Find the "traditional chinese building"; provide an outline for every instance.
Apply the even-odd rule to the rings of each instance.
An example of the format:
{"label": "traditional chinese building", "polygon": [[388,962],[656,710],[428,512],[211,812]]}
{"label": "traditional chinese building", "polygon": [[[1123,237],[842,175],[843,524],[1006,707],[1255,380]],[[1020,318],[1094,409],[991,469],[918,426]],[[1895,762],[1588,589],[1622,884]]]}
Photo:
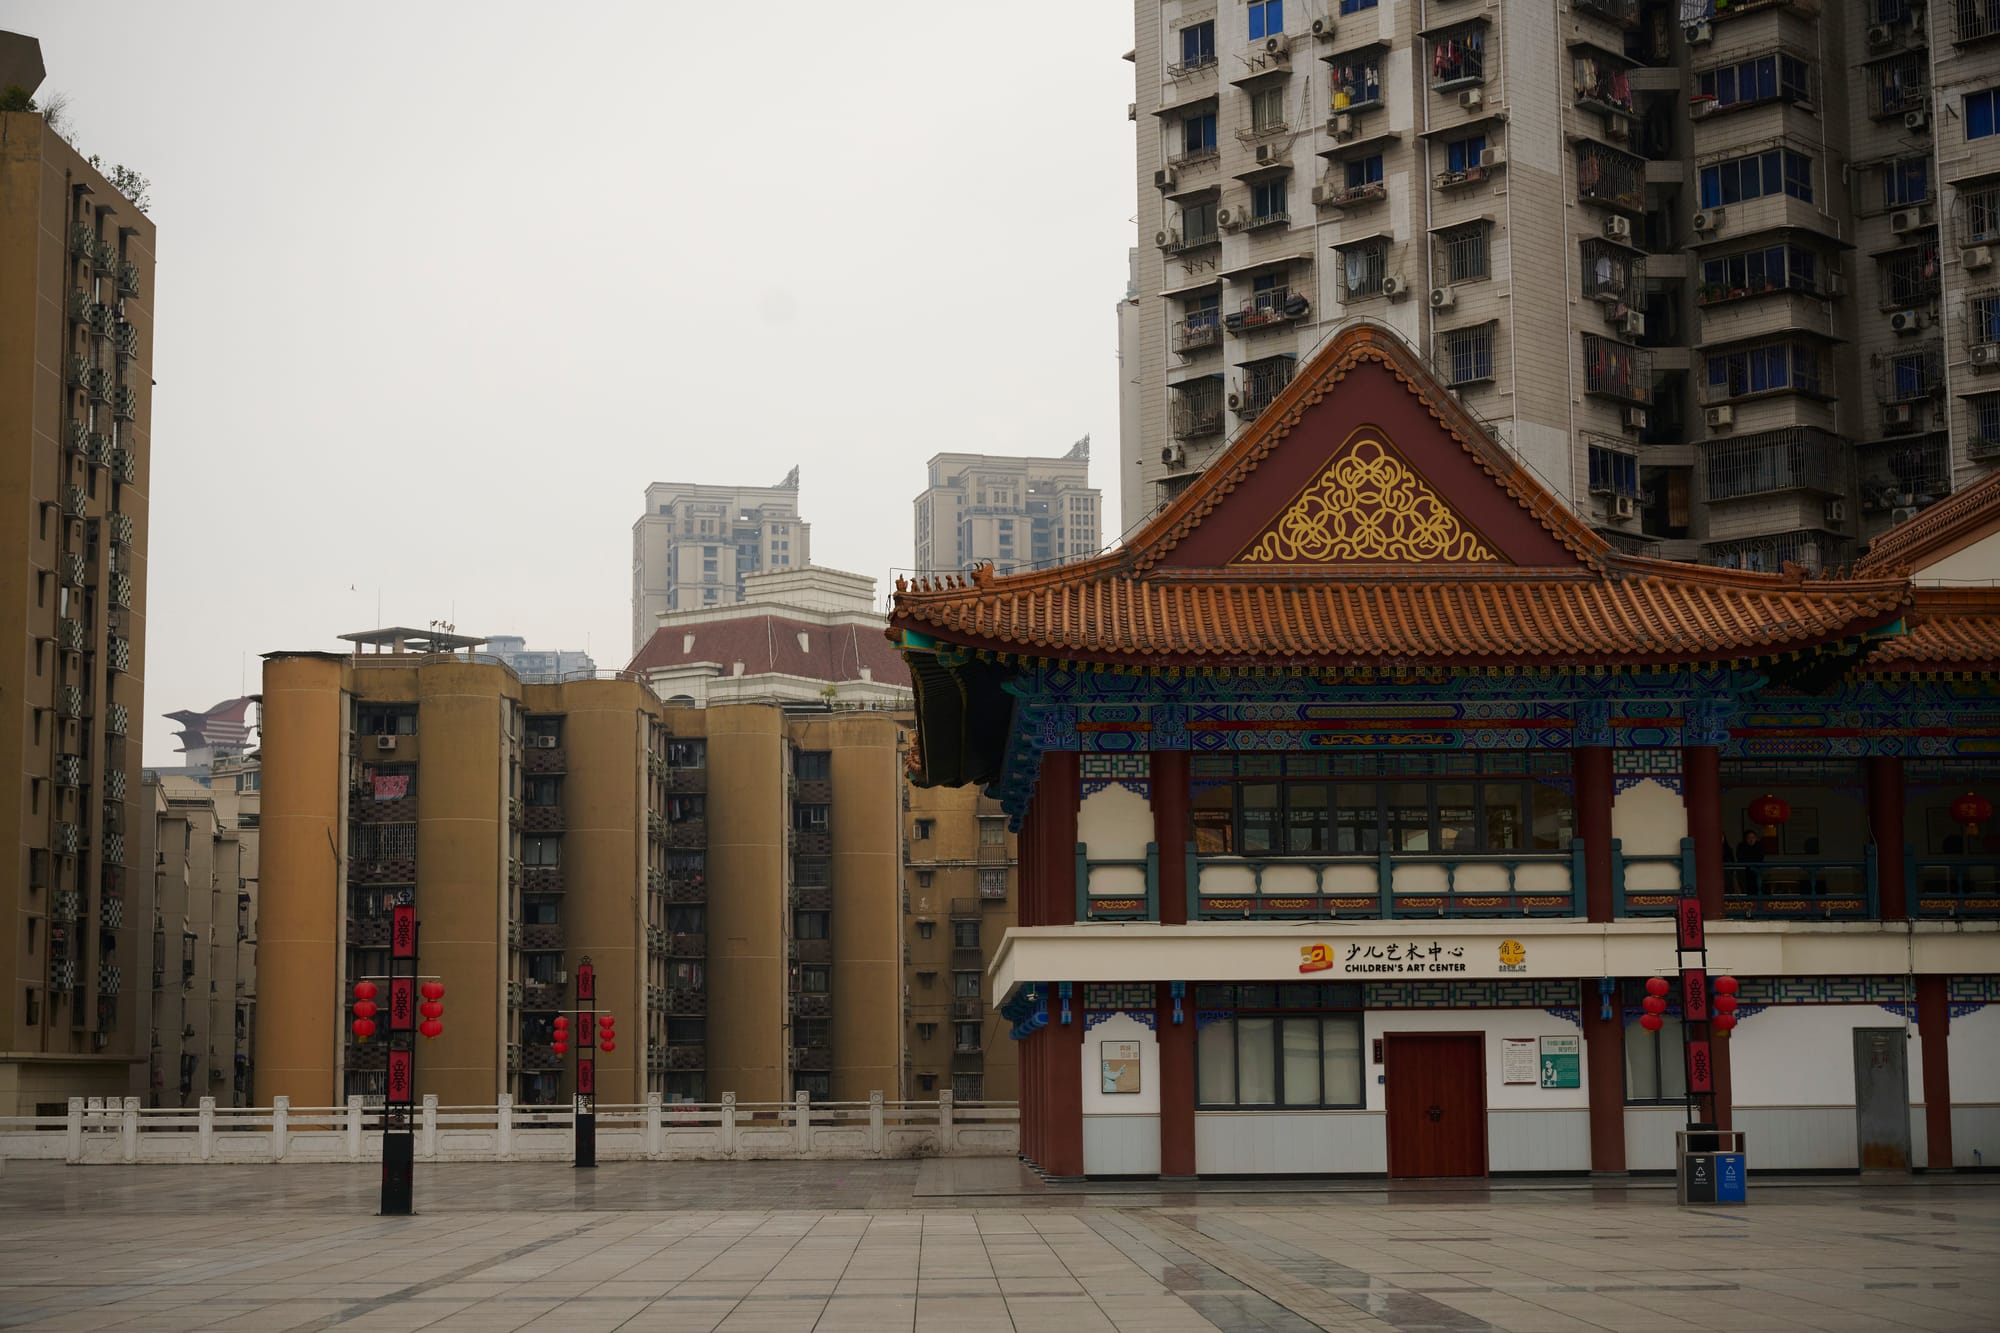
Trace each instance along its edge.
{"label": "traditional chinese building", "polygon": [[993,961],[991,992],[1020,1044],[1024,1154],[1050,1175],[1336,1173],[1418,1176],[1667,1169],[1688,1096],[1678,987],[1657,1032],[1638,1023],[1647,978],[1674,974],[1674,907],[1693,894],[1707,916],[1710,971],[1739,979],[1738,1027],[1712,1040],[1713,1116],[1748,1134],[1751,1169],[1966,1166],[2000,1146],[2000,844],[1984,821],[2000,782],[2000,492],[1989,482],[1926,513],[1841,577],[1753,574],[1643,559],[1611,548],[1494,441],[1393,335],[1363,325],[1337,335],[1239,441],[1121,551],[1048,571],[901,586],[889,630],[911,664],[918,705],[920,783],[984,786],[1021,830],[1019,922]]}

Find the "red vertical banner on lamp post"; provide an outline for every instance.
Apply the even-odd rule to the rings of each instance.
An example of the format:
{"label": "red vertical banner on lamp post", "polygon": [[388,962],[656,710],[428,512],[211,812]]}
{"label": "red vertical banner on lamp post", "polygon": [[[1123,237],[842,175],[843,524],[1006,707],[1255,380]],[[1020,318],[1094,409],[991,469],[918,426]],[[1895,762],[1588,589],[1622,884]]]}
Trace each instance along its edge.
{"label": "red vertical banner on lamp post", "polygon": [[1714,1091],[1710,1044],[1707,1040],[1692,1040],[1687,1043],[1687,1069],[1689,1090],[1695,1093],[1710,1094]]}
{"label": "red vertical banner on lamp post", "polygon": [[399,905],[392,908],[391,947],[391,957],[398,959],[412,959],[416,957],[417,939],[417,928],[414,905]]}
{"label": "red vertical banner on lamp post", "polygon": [[1706,970],[1702,968],[1682,968],[1681,977],[1684,1021],[1705,1022],[1710,1018]]}
{"label": "red vertical banner on lamp post", "polygon": [[1704,924],[1699,899],[1692,897],[1685,897],[1678,900],[1676,914],[1678,930],[1678,946],[1680,950],[1690,952],[1703,950],[1705,946]]}
{"label": "red vertical banner on lamp post", "polygon": [[388,1053],[385,1101],[391,1104],[410,1104],[413,1100],[413,1051],[407,1048],[392,1048]]}
{"label": "red vertical banner on lamp post", "polygon": [[389,1030],[393,1032],[406,1032],[414,1029],[416,1020],[416,982],[414,977],[392,977],[389,984]]}
{"label": "red vertical banner on lamp post", "polygon": [[588,1057],[579,1057],[577,1064],[577,1094],[584,1097],[594,1097],[594,1061]]}

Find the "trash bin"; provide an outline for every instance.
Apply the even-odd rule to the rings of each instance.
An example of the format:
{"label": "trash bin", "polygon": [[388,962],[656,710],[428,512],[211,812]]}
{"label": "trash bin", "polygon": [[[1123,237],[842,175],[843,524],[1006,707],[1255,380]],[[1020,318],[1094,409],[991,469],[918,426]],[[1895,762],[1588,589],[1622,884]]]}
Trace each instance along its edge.
{"label": "trash bin", "polygon": [[1688,1205],[1739,1204],[1747,1202],[1747,1160],[1744,1132],[1718,1129],[1711,1125],[1698,1124],[1676,1132],[1677,1198],[1679,1203]]}

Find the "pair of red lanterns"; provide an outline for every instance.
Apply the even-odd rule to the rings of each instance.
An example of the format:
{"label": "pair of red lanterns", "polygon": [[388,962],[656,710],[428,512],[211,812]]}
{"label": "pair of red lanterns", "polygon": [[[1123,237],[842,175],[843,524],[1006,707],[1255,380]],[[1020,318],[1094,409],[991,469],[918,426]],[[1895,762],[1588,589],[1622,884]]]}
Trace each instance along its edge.
{"label": "pair of red lanterns", "polygon": [[[355,983],[352,1030],[357,1039],[364,1042],[377,1033],[376,1021],[378,988],[373,981],[363,980]],[[432,980],[423,982],[419,989],[424,1001],[418,1006],[422,1020],[417,1026],[418,1032],[426,1038],[434,1038],[442,1034],[443,997],[445,992],[443,982]]]}
{"label": "pair of red lanterns", "polygon": [[[599,1027],[598,1048],[607,1053],[615,1051],[615,1019],[610,1013],[601,1013],[597,1019]],[[559,1057],[567,1054],[569,1047],[569,1020],[567,1016],[559,1015],[553,1019],[553,1051]]]}
{"label": "pair of red lanterns", "polygon": [[[1717,1033],[1727,1033],[1736,1025],[1737,993],[1739,986],[1734,976],[1713,977],[1708,984],[1712,994],[1710,1006],[1714,1014],[1709,1021]],[[1644,1030],[1655,1032],[1662,1030],[1670,985],[1666,979],[1657,976],[1646,980],[1647,994],[1640,1003],[1643,1011],[1639,1021]]]}

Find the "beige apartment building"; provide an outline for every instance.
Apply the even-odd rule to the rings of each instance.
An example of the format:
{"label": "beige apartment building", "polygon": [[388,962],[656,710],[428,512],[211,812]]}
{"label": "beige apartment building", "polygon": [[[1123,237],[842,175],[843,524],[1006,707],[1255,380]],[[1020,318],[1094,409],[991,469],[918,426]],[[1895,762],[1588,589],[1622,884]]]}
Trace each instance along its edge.
{"label": "beige apartment building", "polygon": [[620,1042],[597,1064],[601,1100],[778,1100],[800,1093],[853,1101],[897,1087],[900,1067],[899,734],[894,714],[866,710],[794,712],[772,703],[669,707],[635,675],[535,686],[498,664],[468,660],[480,640],[406,629],[351,635],[356,653],[278,653],[266,658],[262,714],[261,858],[268,868],[258,908],[257,1095],[316,1105],[382,1092],[383,1043],[354,1041],[344,1000],[354,979],[386,973],[388,911],[401,900],[418,906],[423,970],[446,981],[445,1033],[418,1053],[418,1086],[449,1104],[488,1104],[502,1090],[528,1105],[566,1102],[572,1080],[551,1049],[553,1018],[573,1007],[578,965],[592,962],[600,1007],[617,1016]]}
{"label": "beige apartment building", "polygon": [[1059,458],[942,453],[929,460],[927,488],[915,499],[915,568],[925,572],[956,572],[989,562],[1001,572],[1044,567],[1095,554],[1102,547],[1101,493],[1088,484],[1090,443],[1087,435]]}
{"label": "beige apartment building", "polygon": [[632,651],[636,654],[653,634],[659,614],[729,605],[744,599],[746,577],[761,571],[798,569],[810,564],[810,527],[798,514],[799,469],[794,467],[778,485],[766,487],[656,483],[647,487],[644,511],[633,527]]}
{"label": "beige apartment building", "polygon": [[1137,455],[1123,460],[1125,528],[1167,503],[1274,399],[1303,359],[1353,316],[1384,322],[1426,355],[1442,379],[1548,485],[1622,548],[1745,568],[1833,568],[2000,457],[2000,111],[2000,12],[1979,0],[1315,0],[1135,0],[1135,103],[1141,270],[1136,342],[1121,354],[1139,381]]}
{"label": "beige apartment building", "polygon": [[[142,710],[151,403],[153,224],[35,112],[0,112],[0,440],[0,636],[13,645],[0,658],[0,826],[0,1112],[34,1112],[73,1095],[124,1095],[135,1063],[145,1060],[145,1000],[134,980],[140,919],[136,829],[143,815],[138,742],[127,738]],[[42,64],[33,40],[4,33],[0,82],[35,89]]]}

